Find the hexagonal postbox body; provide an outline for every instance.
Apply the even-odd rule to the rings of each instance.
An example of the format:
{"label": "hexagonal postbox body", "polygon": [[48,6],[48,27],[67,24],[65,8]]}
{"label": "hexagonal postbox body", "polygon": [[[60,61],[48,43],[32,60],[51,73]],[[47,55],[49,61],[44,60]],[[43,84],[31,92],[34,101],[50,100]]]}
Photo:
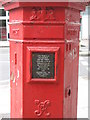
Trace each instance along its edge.
{"label": "hexagonal postbox body", "polygon": [[6,10],[9,10],[9,14],[10,18],[9,22],[10,28],[10,59],[11,93],[11,118],[48,118],[46,119],[53,118],[77,118],[77,100],[78,78],[78,71],[79,49],[79,36],[80,22],[79,24],[80,18],[80,10],[84,10],[84,5],[80,3],[45,3],[21,2],[4,2],[3,4]]}

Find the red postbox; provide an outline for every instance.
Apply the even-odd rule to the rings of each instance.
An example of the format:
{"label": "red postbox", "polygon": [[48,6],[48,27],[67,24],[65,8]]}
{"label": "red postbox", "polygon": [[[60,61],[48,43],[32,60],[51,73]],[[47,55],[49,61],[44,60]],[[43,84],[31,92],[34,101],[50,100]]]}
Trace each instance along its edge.
{"label": "red postbox", "polygon": [[78,71],[79,49],[79,43],[80,15],[80,11],[84,9],[85,5],[81,3],[55,2],[52,3],[48,2],[35,2],[37,3],[29,2],[5,2],[4,0],[3,4],[6,10],[9,10],[9,14],[10,18],[9,22],[10,28],[10,59],[11,93],[11,118],[48,118],[46,119],[53,118],[77,118],[77,101],[78,79]]}

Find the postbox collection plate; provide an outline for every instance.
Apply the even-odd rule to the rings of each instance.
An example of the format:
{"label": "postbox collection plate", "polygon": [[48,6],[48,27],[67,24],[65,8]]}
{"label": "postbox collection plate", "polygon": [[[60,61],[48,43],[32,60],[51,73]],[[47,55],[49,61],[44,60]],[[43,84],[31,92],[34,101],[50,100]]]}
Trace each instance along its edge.
{"label": "postbox collection plate", "polygon": [[56,72],[57,60],[58,54],[60,51],[60,47],[36,47],[38,48],[34,47],[29,47],[28,45],[27,50],[26,65],[26,77],[27,75],[26,79],[28,83],[31,81],[38,81],[42,82],[43,81],[48,82],[52,82],[50,81],[55,82],[56,80]]}
{"label": "postbox collection plate", "polygon": [[54,75],[55,71],[54,73],[55,67],[55,53],[51,53],[41,52],[43,53],[39,52],[33,52],[32,55],[32,78],[44,78],[48,79],[46,78],[50,79],[54,79]]}

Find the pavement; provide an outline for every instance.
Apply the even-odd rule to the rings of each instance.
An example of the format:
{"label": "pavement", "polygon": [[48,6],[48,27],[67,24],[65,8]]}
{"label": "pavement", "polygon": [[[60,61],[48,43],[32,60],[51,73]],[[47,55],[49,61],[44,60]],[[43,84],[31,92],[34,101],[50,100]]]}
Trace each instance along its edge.
{"label": "pavement", "polygon": [[88,103],[89,103],[88,97],[89,93],[89,84],[88,84],[90,80],[90,52],[88,48],[88,40],[82,40],[80,43],[79,58],[79,71],[78,86],[78,105],[77,118],[90,118],[89,115],[90,107]]}
{"label": "pavement", "polygon": [[88,48],[90,47],[88,47],[89,43],[88,40],[81,40],[80,45],[79,55],[82,56],[90,56],[90,52]]}
{"label": "pavement", "polygon": [[[87,55],[89,54],[85,55],[80,55],[79,60],[79,73],[78,88],[78,105],[77,118],[88,118],[88,110],[90,110],[90,106],[88,104],[88,81],[90,80],[89,77],[90,79],[90,74],[87,73],[90,72],[90,68],[89,70],[90,65],[88,61],[90,58],[90,56]],[[0,80],[0,120],[3,118],[6,118],[10,117],[10,81],[8,78],[7,80],[3,78],[4,80],[5,81]],[[83,52],[87,52],[87,45],[86,48],[83,48],[83,46],[80,50],[80,54],[82,51],[82,54],[84,53]],[[9,73],[9,69],[7,69],[8,74]]]}
{"label": "pavement", "polygon": [[88,82],[90,77],[88,75],[88,57],[84,56],[86,57],[80,56],[79,59],[79,71],[78,86],[78,108],[77,117],[80,118],[88,118],[88,107],[89,109],[88,102]]}
{"label": "pavement", "polygon": [[10,69],[9,65],[10,67],[9,56],[9,47],[0,47],[0,119],[1,120],[1,118],[6,118],[4,117],[8,118],[9,117],[10,109]]}

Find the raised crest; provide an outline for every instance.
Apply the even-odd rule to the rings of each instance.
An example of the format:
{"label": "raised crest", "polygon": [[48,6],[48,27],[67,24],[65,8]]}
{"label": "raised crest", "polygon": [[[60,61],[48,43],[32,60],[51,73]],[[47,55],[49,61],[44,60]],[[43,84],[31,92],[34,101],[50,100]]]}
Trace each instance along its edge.
{"label": "raised crest", "polygon": [[39,100],[35,100],[35,104],[37,105],[37,110],[35,110],[35,113],[37,117],[39,117],[44,114],[46,117],[50,116],[50,114],[47,110],[47,109],[50,105],[50,100],[46,100],[43,102],[42,102]]}
{"label": "raised crest", "polygon": [[32,11],[32,15],[30,17],[30,21],[51,21],[55,20],[55,16],[54,9],[50,7],[43,8],[39,7],[41,8],[33,8]]}

